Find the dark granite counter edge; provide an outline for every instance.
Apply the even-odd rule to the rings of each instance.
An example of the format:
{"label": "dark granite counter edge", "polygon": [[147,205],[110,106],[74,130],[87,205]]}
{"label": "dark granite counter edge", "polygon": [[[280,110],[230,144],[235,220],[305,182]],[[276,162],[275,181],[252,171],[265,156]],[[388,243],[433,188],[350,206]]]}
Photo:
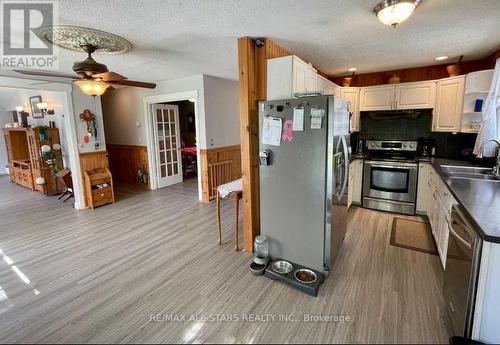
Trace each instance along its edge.
{"label": "dark granite counter edge", "polygon": [[456,200],[465,211],[467,216],[469,220],[474,226],[480,235],[483,240],[490,242],[500,243],[500,237],[488,235],[482,228],[476,220],[475,221],[474,212],[467,207],[460,199],[460,198],[452,186],[450,185],[448,177],[441,167],[442,164],[455,165],[474,166],[466,162],[453,160],[443,159],[438,158],[434,158],[426,163],[430,163],[441,178]]}

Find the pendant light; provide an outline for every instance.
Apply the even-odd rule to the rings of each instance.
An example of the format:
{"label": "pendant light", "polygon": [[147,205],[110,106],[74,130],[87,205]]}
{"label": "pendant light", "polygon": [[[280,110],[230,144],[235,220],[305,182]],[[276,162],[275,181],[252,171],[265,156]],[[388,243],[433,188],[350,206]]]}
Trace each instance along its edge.
{"label": "pendant light", "polygon": [[394,28],[399,24],[403,22],[409,18],[412,14],[420,1],[421,0],[384,0],[375,7],[373,11],[381,22]]}

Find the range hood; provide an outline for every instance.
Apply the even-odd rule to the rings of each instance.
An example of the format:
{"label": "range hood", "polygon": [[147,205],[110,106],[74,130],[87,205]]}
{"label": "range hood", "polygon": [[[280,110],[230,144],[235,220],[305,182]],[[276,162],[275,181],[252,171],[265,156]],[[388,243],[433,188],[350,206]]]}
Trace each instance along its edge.
{"label": "range hood", "polygon": [[432,108],[427,109],[419,109],[397,110],[392,110],[370,111],[365,111],[361,112],[362,116],[367,116],[374,120],[392,120],[406,118],[417,118],[423,115],[432,115]]}

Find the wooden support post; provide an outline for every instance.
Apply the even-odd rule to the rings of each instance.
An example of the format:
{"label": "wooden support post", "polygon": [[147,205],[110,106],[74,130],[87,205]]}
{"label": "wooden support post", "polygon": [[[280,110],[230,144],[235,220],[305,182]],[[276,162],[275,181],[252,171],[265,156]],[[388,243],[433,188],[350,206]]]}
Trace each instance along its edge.
{"label": "wooden support post", "polygon": [[259,125],[257,101],[266,100],[267,90],[267,59],[289,55],[290,53],[269,39],[265,39],[264,46],[257,47],[253,39],[248,37],[238,38],[239,85],[240,123],[241,158],[241,165],[243,185],[243,211],[244,245],[245,251],[253,251],[253,239],[260,233],[259,194],[259,160],[258,155],[259,141]]}
{"label": "wooden support post", "polygon": [[253,240],[259,233],[259,177],[258,154],[258,118],[256,92],[255,45],[254,40],[248,37],[238,38],[239,87],[240,121],[241,162],[243,189],[243,217],[244,249],[250,253],[253,249]]}

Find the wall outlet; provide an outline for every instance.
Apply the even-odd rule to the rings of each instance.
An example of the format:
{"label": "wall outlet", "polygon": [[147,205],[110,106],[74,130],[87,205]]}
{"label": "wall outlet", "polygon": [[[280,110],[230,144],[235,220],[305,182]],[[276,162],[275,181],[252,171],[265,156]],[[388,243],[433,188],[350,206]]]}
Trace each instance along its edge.
{"label": "wall outlet", "polygon": [[210,145],[213,146],[214,146],[214,139],[210,139]]}

